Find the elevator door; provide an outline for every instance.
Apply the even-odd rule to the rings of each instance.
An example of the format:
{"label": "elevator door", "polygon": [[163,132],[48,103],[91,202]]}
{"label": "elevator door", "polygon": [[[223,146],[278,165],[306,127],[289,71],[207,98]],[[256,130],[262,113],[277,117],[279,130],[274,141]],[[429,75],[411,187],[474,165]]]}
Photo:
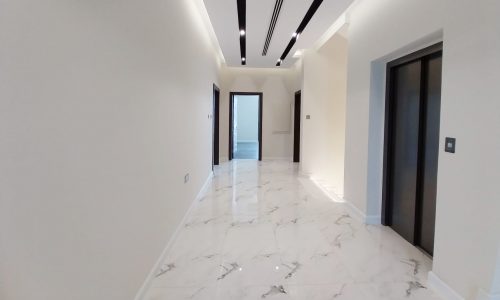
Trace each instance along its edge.
{"label": "elevator door", "polygon": [[388,102],[389,106],[386,127],[386,169],[384,201],[384,224],[390,226],[403,237],[410,242],[420,247],[431,255],[433,255],[436,207],[437,173],[438,159],[441,86],[441,75],[442,53],[441,48],[433,52],[426,49],[422,55],[413,54],[406,59],[401,59],[389,64],[388,73]]}
{"label": "elevator door", "polygon": [[418,211],[420,215],[420,223],[417,232],[417,239],[416,243],[428,253],[433,254],[436,208],[437,181],[438,163],[439,141],[440,112],[441,100],[441,74],[442,58],[440,54],[429,58],[426,62],[426,83],[424,93],[424,105],[423,126],[422,130],[423,134],[422,154],[421,158],[422,162],[421,194],[422,200]]}
{"label": "elevator door", "polygon": [[418,157],[419,127],[420,105],[420,92],[421,62],[418,61],[393,68],[393,91],[394,95],[393,110],[394,108],[392,135],[393,139],[392,156],[392,188],[390,192],[390,196],[393,201],[392,212],[392,228],[402,236],[409,241],[413,241],[415,237],[416,209]]}

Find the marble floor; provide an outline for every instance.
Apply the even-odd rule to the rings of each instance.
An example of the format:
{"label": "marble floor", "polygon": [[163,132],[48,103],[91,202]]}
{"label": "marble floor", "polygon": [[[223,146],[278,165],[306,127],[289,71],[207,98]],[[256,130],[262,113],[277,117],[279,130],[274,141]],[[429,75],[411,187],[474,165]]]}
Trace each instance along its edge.
{"label": "marble floor", "polygon": [[324,194],[307,177],[299,175],[296,165],[283,161],[271,161],[263,162],[244,160],[224,164],[216,168],[214,178],[203,195],[197,202],[159,270],[144,300],[211,299],[266,299],[347,300],[361,299],[365,300],[394,299],[436,300],[440,299],[427,288],[427,274],[431,269],[431,260],[387,227],[362,224],[350,215],[343,204],[334,202]]}

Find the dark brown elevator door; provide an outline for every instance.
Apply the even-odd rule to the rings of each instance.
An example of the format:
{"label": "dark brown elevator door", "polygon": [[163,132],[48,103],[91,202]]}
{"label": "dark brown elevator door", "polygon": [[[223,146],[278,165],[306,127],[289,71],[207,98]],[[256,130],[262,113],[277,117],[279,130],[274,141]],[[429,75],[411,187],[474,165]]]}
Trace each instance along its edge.
{"label": "dark brown elevator door", "polygon": [[424,54],[415,53],[390,63],[388,71],[389,78],[387,127],[386,170],[384,200],[384,224],[389,225],[404,238],[432,255],[434,246],[438,163],[442,64],[442,43],[423,50]]}
{"label": "dark brown elevator door", "polygon": [[422,161],[422,185],[421,189],[422,193],[420,224],[418,229],[417,244],[430,254],[433,255],[435,226],[436,206],[437,181],[439,142],[441,91],[442,59],[441,55],[429,58],[426,62],[426,69],[425,110],[423,118],[424,122],[423,130]]}
{"label": "dark brown elevator door", "polygon": [[414,226],[415,222],[417,182],[418,158],[419,127],[420,93],[421,63],[418,61],[393,68],[393,96],[394,94],[392,137],[392,168],[391,172],[392,182],[391,196],[392,202],[392,228],[407,240],[414,241]]}

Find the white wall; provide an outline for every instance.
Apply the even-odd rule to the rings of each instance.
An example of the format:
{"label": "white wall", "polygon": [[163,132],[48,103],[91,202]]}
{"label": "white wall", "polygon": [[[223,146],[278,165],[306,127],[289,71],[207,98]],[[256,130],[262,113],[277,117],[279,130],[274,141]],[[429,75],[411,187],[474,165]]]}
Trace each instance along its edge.
{"label": "white wall", "polygon": [[237,142],[258,142],[258,130],[259,108],[259,96],[235,96],[235,102],[237,102],[237,105],[235,105],[237,112]]}
{"label": "white wall", "polygon": [[[303,58],[302,108],[301,115],[301,169],[319,181],[338,195],[343,196],[344,180],[345,123],[345,114],[347,79],[347,40],[337,33],[318,50],[310,50],[306,52]],[[306,119],[305,115],[310,115],[311,119]]]}
{"label": "white wall", "polygon": [[300,89],[296,81],[296,73],[294,69],[287,69],[241,68],[226,67],[221,70],[221,78],[222,84],[221,88],[220,133],[220,156],[222,161],[227,160],[228,152],[229,92],[263,92],[263,158],[291,158],[292,154],[293,134],[291,129],[292,123],[291,106],[293,102],[294,92]]}
{"label": "white wall", "polygon": [[478,1],[450,0],[367,1],[362,0],[350,13],[345,182],[345,197],[368,215],[380,214],[382,175],[383,114],[385,70],[386,62],[440,40],[444,40],[441,128],[441,141],[447,136],[457,137],[457,154],[443,153],[441,144],[439,162],[435,251],[433,271],[445,282],[467,299],[473,299],[478,287],[491,292],[500,236],[500,204],[498,200],[497,183],[500,176],[500,141],[497,137],[500,131],[500,102],[498,98],[500,91],[500,22],[498,18],[500,2],[491,0]]}
{"label": "white wall", "polygon": [[491,293],[495,294],[500,295],[500,246],[499,244],[498,250],[496,266],[493,276],[495,276],[493,278],[491,290]]}
{"label": "white wall", "polygon": [[[13,0],[0,3],[0,152],[0,299],[7,300],[90,300],[133,299],[190,204],[211,171],[211,123],[212,83],[217,82],[218,62],[214,48],[198,9],[202,1],[101,1]],[[192,181],[183,185],[184,175],[189,171]]]}

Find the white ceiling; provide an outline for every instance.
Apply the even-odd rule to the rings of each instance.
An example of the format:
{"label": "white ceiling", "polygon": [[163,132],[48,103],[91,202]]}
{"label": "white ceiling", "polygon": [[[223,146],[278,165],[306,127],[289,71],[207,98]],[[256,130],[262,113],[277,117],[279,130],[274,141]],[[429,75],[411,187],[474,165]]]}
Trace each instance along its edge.
{"label": "white ceiling", "polygon": [[[247,0],[247,6],[246,25],[247,29],[246,40],[246,58],[248,67],[275,67],[277,61],[290,41],[292,34],[298,27],[310,6],[314,0],[284,0],[268,51],[267,56],[261,56],[274,7],[276,0]],[[204,0],[205,5],[218,40],[228,66],[241,66],[237,9],[237,0]],[[293,57],[297,49],[304,49],[311,48],[314,44],[349,6],[354,0],[324,0],[283,63],[281,67],[291,67],[297,59]]]}

